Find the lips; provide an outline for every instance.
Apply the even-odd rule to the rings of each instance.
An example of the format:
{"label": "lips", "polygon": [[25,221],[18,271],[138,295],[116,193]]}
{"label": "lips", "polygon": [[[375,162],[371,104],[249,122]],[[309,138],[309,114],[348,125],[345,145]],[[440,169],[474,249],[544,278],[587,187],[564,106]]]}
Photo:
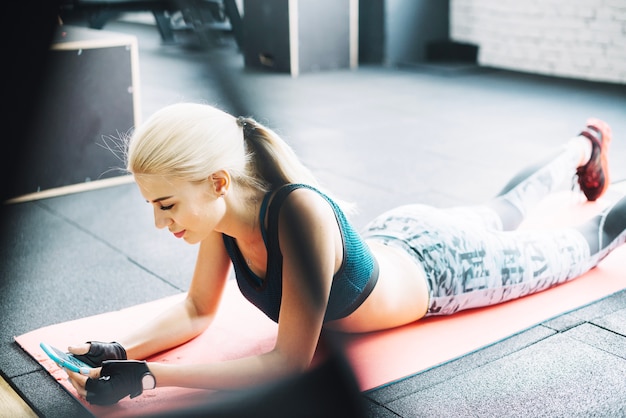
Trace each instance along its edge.
{"label": "lips", "polygon": [[174,233],[172,234],[177,238],[182,238],[186,232],[186,230],[182,230],[182,231]]}

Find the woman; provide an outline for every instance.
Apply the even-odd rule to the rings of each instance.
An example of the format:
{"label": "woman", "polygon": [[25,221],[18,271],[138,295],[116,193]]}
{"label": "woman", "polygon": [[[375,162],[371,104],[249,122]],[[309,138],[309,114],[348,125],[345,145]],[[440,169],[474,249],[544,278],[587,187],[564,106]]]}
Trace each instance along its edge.
{"label": "woman", "polygon": [[[94,404],[111,404],[127,396],[135,397],[156,385],[216,389],[230,389],[263,382],[305,370],[310,365],[323,327],[348,332],[364,332],[400,326],[430,315],[448,315],[460,310],[493,304],[530,294],[570,280],[589,270],[626,239],[626,198],[579,227],[545,231],[516,230],[530,207],[577,173],[579,186],[589,200],[597,200],[609,186],[607,151],[612,134],[604,122],[591,118],[580,135],[570,140],[556,156],[521,172],[486,206],[437,209],[422,205],[404,206],[387,212],[371,222],[360,236],[353,229],[336,200],[321,191],[313,176],[275,133],[250,118],[236,118],[208,105],[184,103],[163,108],[135,131],[127,147],[127,170],[132,173],[143,196],[154,208],[155,224],[189,243],[200,243],[195,271],[185,300],[135,332],[112,343],[92,342],[69,348],[79,358],[95,367],[89,377],[67,372],[78,393]],[[279,324],[275,348],[261,355],[213,364],[169,365],[138,360],[188,341],[207,329],[215,314],[232,265],[243,295]]]}

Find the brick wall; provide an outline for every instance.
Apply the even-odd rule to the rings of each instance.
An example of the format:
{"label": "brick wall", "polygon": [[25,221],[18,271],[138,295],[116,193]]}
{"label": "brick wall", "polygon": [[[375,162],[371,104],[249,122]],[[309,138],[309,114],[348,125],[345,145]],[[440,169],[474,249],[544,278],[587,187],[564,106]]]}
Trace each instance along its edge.
{"label": "brick wall", "polygon": [[450,37],[455,41],[479,45],[479,65],[564,77],[626,84],[626,0],[450,0]]}

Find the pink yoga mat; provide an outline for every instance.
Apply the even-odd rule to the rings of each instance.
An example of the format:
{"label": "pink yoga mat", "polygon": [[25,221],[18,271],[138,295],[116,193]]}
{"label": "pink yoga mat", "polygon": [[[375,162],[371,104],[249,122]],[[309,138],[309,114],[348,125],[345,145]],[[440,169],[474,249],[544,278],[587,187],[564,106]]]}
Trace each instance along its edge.
{"label": "pink yoga mat", "polygon": [[[499,341],[546,320],[590,303],[626,288],[626,246],[622,246],[608,257],[596,268],[576,280],[537,294],[499,305],[459,313],[451,316],[421,320],[409,325],[386,331],[364,334],[342,336],[343,348],[362,391],[375,388],[430,368]],[[271,349],[275,340],[276,326],[241,296],[234,282],[229,282],[217,318],[209,330],[187,344],[153,357],[151,361],[178,363],[213,362],[261,353]],[[17,343],[34,358],[73,395],[77,396],[63,372],[38,347],[42,340],[63,349],[71,344],[89,340],[115,340],[125,329],[150,318],[184,296],[178,295],[121,310],[41,328],[16,337]],[[116,417],[148,414],[179,407],[188,407],[211,396],[209,391],[174,388],[158,388],[134,399],[127,398],[110,407],[95,407],[78,398],[97,417]],[[548,228],[580,221],[595,214],[609,203],[609,197],[594,203],[583,202],[578,195],[563,193],[546,200],[533,213],[525,224],[525,228]]]}

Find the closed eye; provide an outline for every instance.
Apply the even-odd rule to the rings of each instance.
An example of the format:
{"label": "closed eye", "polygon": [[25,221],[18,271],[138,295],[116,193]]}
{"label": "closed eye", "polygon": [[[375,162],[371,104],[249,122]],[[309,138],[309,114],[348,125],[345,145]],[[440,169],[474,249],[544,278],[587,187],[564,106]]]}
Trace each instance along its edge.
{"label": "closed eye", "polygon": [[165,211],[169,210],[173,208],[174,204],[170,204],[172,205],[164,206],[160,206],[159,209]]}

